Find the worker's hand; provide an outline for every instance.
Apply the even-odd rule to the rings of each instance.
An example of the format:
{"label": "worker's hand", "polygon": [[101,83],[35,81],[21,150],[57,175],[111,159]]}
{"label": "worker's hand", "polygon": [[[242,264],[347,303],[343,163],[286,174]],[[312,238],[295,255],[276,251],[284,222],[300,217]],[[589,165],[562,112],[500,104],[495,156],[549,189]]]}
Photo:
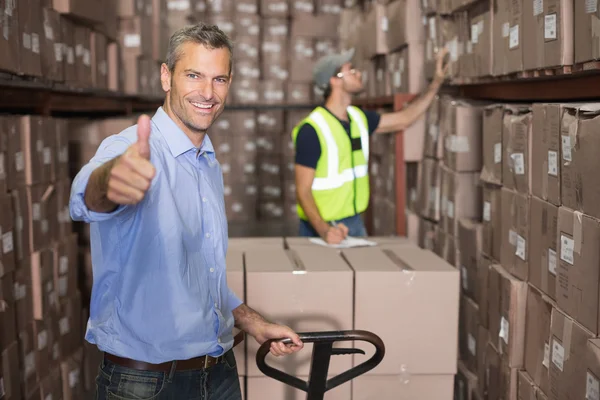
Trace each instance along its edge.
{"label": "worker's hand", "polygon": [[339,223],[334,226],[329,226],[322,236],[324,241],[329,244],[338,244],[342,242],[348,235],[349,230],[344,224]]}
{"label": "worker's hand", "polygon": [[445,47],[439,49],[436,55],[436,68],[435,79],[440,83],[444,81],[446,77],[451,63],[450,60],[446,60],[449,52],[447,48]]}
{"label": "worker's hand", "polygon": [[[302,350],[304,345],[297,334],[293,330],[286,326],[265,322],[257,322],[257,326],[249,332],[257,341],[261,345],[268,340],[274,339],[270,347],[270,352],[277,357],[291,354]],[[293,343],[291,344],[285,344],[276,340],[290,338]]]}
{"label": "worker's hand", "polygon": [[151,182],[155,175],[155,169],[150,160],[150,146],[149,142],[150,132],[150,120],[148,116],[144,115],[138,119],[137,130],[138,141],[130,146],[123,154],[116,158],[114,164],[110,170],[107,185],[107,198],[114,203],[123,205],[136,204],[142,200],[150,187]]}

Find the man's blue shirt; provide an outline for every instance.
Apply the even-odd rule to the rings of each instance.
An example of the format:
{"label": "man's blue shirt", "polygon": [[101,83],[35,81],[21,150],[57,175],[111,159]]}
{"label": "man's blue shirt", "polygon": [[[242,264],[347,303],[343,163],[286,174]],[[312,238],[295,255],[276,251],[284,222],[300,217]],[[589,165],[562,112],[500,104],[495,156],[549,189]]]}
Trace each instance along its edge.
{"label": "man's blue shirt", "polygon": [[97,167],[119,155],[137,141],[137,125],[104,139],[91,161],[77,174],[72,186],[69,211],[73,220],[89,222],[91,229],[91,252],[93,268],[93,286],[86,340],[111,354],[152,363],[186,359],[207,354],[217,357],[233,346],[232,330],[234,323],[232,311],[242,303],[227,286],[225,261],[228,241],[227,221],[225,211],[222,173],[211,142],[207,134],[201,147],[197,148],[161,107],[152,118],[150,141],[151,161],[157,172],[144,199],[135,206],[120,206],[112,213],[96,213],[89,210],[84,203],[84,194],[90,175]]}

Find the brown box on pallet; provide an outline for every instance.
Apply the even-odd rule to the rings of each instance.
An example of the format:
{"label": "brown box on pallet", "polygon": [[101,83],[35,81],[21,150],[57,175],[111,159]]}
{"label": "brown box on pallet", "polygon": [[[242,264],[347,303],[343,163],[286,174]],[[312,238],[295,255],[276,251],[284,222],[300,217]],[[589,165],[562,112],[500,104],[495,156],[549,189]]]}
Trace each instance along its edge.
{"label": "brown box on pallet", "polygon": [[19,26],[19,13],[23,7],[17,4],[17,2],[9,0],[0,0],[0,16],[3,22],[3,35],[0,35],[0,54],[4,55],[0,60],[0,69],[12,73],[18,73],[20,69],[20,65],[21,55],[24,51],[21,46],[22,37]]}
{"label": "brown box on pallet", "polygon": [[525,328],[526,314],[527,283],[520,280],[509,273],[501,265],[493,265],[489,274],[489,317],[490,333],[493,343],[497,343],[503,361],[509,368],[522,368],[524,363]]}
{"label": "brown box on pallet", "polygon": [[502,215],[501,224],[502,230],[501,255],[500,259],[501,263],[510,273],[523,280],[527,281],[529,269],[530,239],[530,208],[531,196],[523,195],[502,187],[501,201]]}
{"label": "brown box on pallet", "polygon": [[11,197],[8,195],[0,194],[0,209],[3,211],[0,217],[0,277],[15,270],[15,263],[16,259],[15,255],[14,236],[14,229],[16,220]]}
{"label": "brown box on pallet", "polygon": [[457,172],[480,172],[482,165],[482,114],[483,108],[475,104],[464,101],[457,100],[453,100],[444,114],[444,119],[441,123],[442,135],[444,138],[444,165]]}
{"label": "brown box on pallet", "polygon": [[507,58],[507,74],[523,71],[524,69],[523,61],[525,48],[523,40],[524,36],[523,13],[523,0],[514,0],[516,1],[507,2],[508,6],[508,14],[509,32],[505,57]]}
{"label": "brown box on pallet", "polygon": [[581,105],[565,106],[562,116],[561,129],[562,154],[561,167],[561,183],[562,205],[572,209],[600,219],[600,206],[596,200],[597,194],[600,190],[600,185],[595,177],[598,164],[596,154],[591,150],[599,145],[600,141],[597,132],[600,125],[600,103]]}
{"label": "brown box on pallet", "polygon": [[528,289],[526,320],[525,345],[524,367],[535,383],[539,387],[546,393],[550,393],[549,375],[550,361],[550,355],[551,319],[553,304],[552,300],[542,293],[530,285]]}
{"label": "brown box on pallet", "polygon": [[561,142],[561,121],[564,110],[564,105],[556,104],[535,103],[532,110],[532,193],[536,196],[557,206],[561,206],[561,168],[560,148]]}
{"label": "brown box on pallet", "polygon": [[441,183],[441,170],[440,163],[431,159],[424,159],[422,164],[418,197],[419,209],[422,216],[434,221],[439,221],[440,217]]}
{"label": "brown box on pallet", "polygon": [[588,3],[584,2],[574,4],[574,59],[575,63],[581,63],[596,60],[600,57],[600,51],[594,43],[596,43],[600,34],[596,29],[597,23],[600,13],[596,4],[592,2]]}
{"label": "brown box on pallet", "polygon": [[[345,250],[343,255],[355,271],[355,293],[356,303],[361,305],[356,309],[355,325],[378,333],[386,345],[386,352],[390,356],[379,365],[376,375],[396,375],[407,373],[413,376],[421,374],[455,374],[457,357],[459,293],[459,273],[454,267],[432,253],[408,244],[399,245],[382,245],[377,247]],[[404,317],[391,324],[385,323],[378,317],[376,310],[384,299]],[[373,354],[372,346],[357,343],[356,346],[365,350],[368,357]],[[367,359],[363,356],[354,356],[354,366]],[[434,318],[433,310],[445,310]],[[406,291],[397,291],[398,287],[411,287]],[[411,320],[412,324],[403,324],[401,320]],[[442,331],[447,333],[442,336],[435,334]]]}
{"label": "brown box on pallet", "polygon": [[460,219],[458,227],[458,257],[461,276],[462,293],[477,301],[477,293],[479,284],[478,273],[480,264],[479,259],[481,256],[482,234],[482,225],[471,219]]}
{"label": "brown box on pallet", "polygon": [[503,133],[504,105],[500,104],[496,104],[486,107],[483,111],[483,121],[482,125],[483,131],[483,165],[481,173],[481,180],[485,182],[498,185],[502,185],[503,180],[503,165],[502,161],[503,157]]}
{"label": "brown box on pallet", "polygon": [[97,32],[91,32],[91,63],[92,85],[94,88],[101,89],[108,89],[108,54],[107,39],[105,35]]}
{"label": "brown box on pallet", "polygon": [[52,9],[48,8],[42,8],[42,16],[43,32],[40,38],[41,44],[41,68],[44,77],[52,81],[62,82],[65,78],[62,33],[61,24],[62,20],[59,13]]}
{"label": "brown box on pallet", "polygon": [[477,371],[477,342],[479,335],[479,307],[473,300],[462,294],[460,305],[459,342],[460,359],[471,372]]}
{"label": "brown box on pallet", "polygon": [[530,219],[531,223],[530,234],[531,240],[529,258],[529,282],[547,295],[552,299],[556,299],[556,279],[558,263],[557,253],[558,221],[558,207],[532,196],[531,201]]}
{"label": "brown box on pallet", "polygon": [[[249,306],[300,331],[311,330],[350,329],[352,321],[353,272],[340,256],[325,249],[312,248],[308,251],[287,251],[282,248],[271,250],[267,253],[260,249],[247,250],[245,257],[246,279],[246,296]],[[304,358],[294,356],[287,360],[284,365],[280,362],[268,360],[270,364],[299,375],[309,375],[309,365]],[[333,374],[347,370],[351,365],[351,357],[332,359],[329,371]],[[279,288],[281,292],[280,301],[275,303],[269,300],[274,293],[272,289],[267,297],[265,287]],[[247,354],[250,359],[254,358],[259,344],[248,342]],[[248,376],[262,376],[254,363],[248,362]],[[326,289],[334,282],[338,289],[335,293]],[[323,312],[322,304],[329,304],[327,313]],[[296,309],[301,310],[305,318],[299,318]],[[306,271],[301,273],[293,271]]]}
{"label": "brown box on pallet", "polygon": [[440,225],[446,232],[454,236],[458,236],[458,221],[463,218],[474,219],[481,220],[481,213],[482,193],[479,184],[479,173],[457,173],[443,167],[442,171],[441,214]]}
{"label": "brown box on pallet", "polygon": [[595,245],[600,239],[600,221],[592,217],[576,212],[564,207],[560,207],[558,213],[558,239],[560,248],[557,250],[559,257],[556,291],[556,300],[559,308],[596,335],[599,331],[598,306],[598,298],[600,279],[598,265],[600,261],[600,249]]}
{"label": "brown box on pallet", "polygon": [[19,350],[19,343],[15,340],[2,352],[0,352],[0,360],[2,363],[0,366],[3,370],[4,384],[4,389],[6,397],[6,400],[22,400],[20,376],[20,367],[22,367],[23,362],[19,358],[20,355]]}
{"label": "brown box on pallet", "polygon": [[596,336],[554,307],[551,318],[551,328],[552,340],[550,358],[550,386],[549,399],[558,400],[568,398],[585,398],[587,377],[585,361],[588,350],[587,342]]}
{"label": "brown box on pallet", "polygon": [[390,78],[391,92],[399,92],[408,93],[409,75],[409,71],[408,48],[404,48],[387,55],[386,59],[387,63],[387,69]]}
{"label": "brown box on pallet", "polygon": [[519,193],[524,194],[530,194],[532,182],[532,116],[531,109],[527,106],[507,108],[503,121],[504,125],[503,134],[503,167],[502,182],[504,187],[515,190]]}

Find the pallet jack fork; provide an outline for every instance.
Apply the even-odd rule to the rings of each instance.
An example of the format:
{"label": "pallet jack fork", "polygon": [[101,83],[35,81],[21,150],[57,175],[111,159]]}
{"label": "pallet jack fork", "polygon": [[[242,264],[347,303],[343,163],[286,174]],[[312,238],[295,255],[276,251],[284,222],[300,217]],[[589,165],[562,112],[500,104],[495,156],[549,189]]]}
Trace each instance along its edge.
{"label": "pallet jack fork", "polygon": [[[323,400],[326,392],[375,368],[383,359],[385,352],[384,342],[375,334],[367,331],[355,330],[348,331],[310,332],[298,334],[302,343],[313,343],[313,350],[310,369],[309,380],[305,381],[267,365],[265,358],[269,352],[272,340],[265,342],[259,349],[256,356],[257,366],[263,374],[307,393],[306,400]],[[327,379],[330,361],[332,355],[366,354],[363,350],[357,349],[333,348],[333,344],[339,341],[363,341],[368,342],[375,346],[375,354],[368,360],[332,378]],[[282,343],[288,344],[292,343],[290,339],[280,339]]]}

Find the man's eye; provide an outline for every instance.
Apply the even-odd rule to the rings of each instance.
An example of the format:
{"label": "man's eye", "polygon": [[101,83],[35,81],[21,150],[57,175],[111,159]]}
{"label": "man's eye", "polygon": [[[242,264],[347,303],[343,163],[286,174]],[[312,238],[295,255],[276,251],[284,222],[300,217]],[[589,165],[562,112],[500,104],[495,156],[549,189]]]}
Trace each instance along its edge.
{"label": "man's eye", "polygon": [[227,81],[226,79],[222,78],[217,78],[217,82],[222,83],[226,83]]}
{"label": "man's eye", "polygon": [[188,74],[187,77],[190,78],[194,79],[198,76],[195,74]]}

